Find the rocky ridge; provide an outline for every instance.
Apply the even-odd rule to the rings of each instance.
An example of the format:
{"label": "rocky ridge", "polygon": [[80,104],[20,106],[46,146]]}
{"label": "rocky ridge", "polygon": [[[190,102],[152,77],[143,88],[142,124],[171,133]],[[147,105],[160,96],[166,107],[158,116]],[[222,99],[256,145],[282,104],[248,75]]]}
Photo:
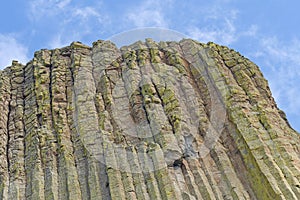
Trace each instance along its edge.
{"label": "rocky ridge", "polygon": [[185,39],[179,42],[156,42],[149,39],[118,49],[111,41],[94,41],[92,48],[76,41],[66,48],[37,51],[31,61],[25,65],[13,60],[12,65],[0,72],[0,199],[127,199],[184,199],[188,200],[207,199],[300,199],[300,135],[290,127],[283,112],[277,108],[266,81],[257,66],[234,50],[213,43],[203,44],[193,40]]}

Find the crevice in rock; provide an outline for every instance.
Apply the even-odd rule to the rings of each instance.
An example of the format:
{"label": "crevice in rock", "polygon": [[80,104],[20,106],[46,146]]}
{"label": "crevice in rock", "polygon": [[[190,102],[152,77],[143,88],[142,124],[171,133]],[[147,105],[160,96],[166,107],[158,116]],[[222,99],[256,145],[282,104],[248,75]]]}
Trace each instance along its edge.
{"label": "crevice in rock", "polygon": [[[109,187],[109,180],[107,172],[105,162],[106,164],[105,156],[104,154],[105,150],[103,147],[103,140],[102,142],[102,150],[103,152],[100,159],[102,159],[98,164],[98,165],[100,169],[99,174],[99,179],[101,180],[98,180],[100,184],[101,190],[101,194],[103,199],[107,198],[110,199],[112,198],[111,195]],[[105,102],[102,93],[100,93],[99,88],[99,87],[97,84],[97,77],[95,77],[95,68],[96,64],[94,63],[93,56],[93,51],[91,52],[92,68],[92,76],[94,81],[95,87],[96,88],[94,102],[98,118],[98,120],[99,126],[101,126],[100,118],[99,116],[101,112],[99,105],[100,102],[98,102],[96,97],[100,94],[101,94],[102,101]],[[103,135],[102,132],[100,136],[102,139],[103,137]],[[102,127],[99,127],[98,128],[101,133],[101,128]],[[106,104],[104,102],[104,107],[106,108]]]}
{"label": "crevice in rock", "polygon": [[242,156],[242,153],[238,147],[236,142],[232,136],[233,132],[231,127],[235,127],[234,126],[231,122],[227,121],[227,126],[226,126],[224,131],[220,138],[221,143],[227,151],[226,152],[231,161],[231,164],[235,167],[233,168],[240,180],[250,197],[251,199],[256,200],[257,198],[251,186],[251,184],[248,179],[246,174],[247,170],[247,169]]}
{"label": "crevice in rock", "polygon": [[[10,92],[10,97],[8,101],[9,101],[8,106],[7,122],[6,127],[7,140],[6,143],[6,158],[7,162],[8,178],[8,182],[10,182],[10,176],[11,178],[10,171],[10,155],[9,157],[10,153],[10,140],[11,140],[9,127],[10,121],[11,109],[11,105],[12,95]],[[12,82],[12,76],[13,76],[12,74],[9,78],[9,82],[10,86],[9,88],[11,89],[12,85],[11,80]]]}
{"label": "crevice in rock", "polygon": [[[70,79],[65,85],[65,87],[70,88],[70,93],[67,93],[66,98],[67,103],[66,106],[66,111],[67,123],[70,129],[70,140],[72,144],[72,151],[74,158],[74,164],[76,173],[78,178],[79,188],[76,192],[79,196],[80,194],[82,198],[87,198],[87,199],[91,198],[91,191],[89,183],[89,173],[90,175],[89,159],[92,159],[88,151],[82,142],[81,137],[78,130],[78,120],[77,116],[79,112],[78,107],[80,106],[77,101],[78,96],[77,92],[75,88],[75,84],[77,80],[77,76],[79,72],[81,66],[82,56],[79,49],[75,49],[75,47],[71,45],[70,50],[69,62],[63,63],[65,64],[69,63],[69,66],[66,66],[65,71],[66,69],[66,81],[69,74]],[[66,189],[72,189],[73,185],[72,187]]]}
{"label": "crevice in rock", "polygon": [[[229,118],[229,125],[230,123],[232,128],[231,129],[235,131],[230,133],[234,138],[234,140],[237,145],[238,150],[241,152],[242,160],[245,164],[246,168],[245,175],[249,181],[251,187],[253,192],[254,192],[256,197],[258,196],[256,195],[262,195],[266,198],[278,198],[278,194],[274,190],[267,179],[267,175],[265,171],[262,171],[260,166],[258,162],[250,148],[247,142],[241,133],[237,125],[233,120]],[[252,177],[258,177],[256,176],[260,177],[259,179],[251,178]],[[260,185],[262,185],[265,187],[260,187]]]}
{"label": "crevice in rock", "polygon": [[[157,95],[161,102],[161,104],[165,112],[165,104],[161,96],[161,94],[160,94],[156,84],[154,82],[152,78],[151,80],[153,85],[155,89],[155,91]],[[166,115],[169,123],[172,128],[172,133],[175,134],[175,130],[174,123],[172,123],[170,116]]]}
{"label": "crevice in rock", "polygon": [[[55,193],[57,199],[90,199],[98,197],[104,199],[240,199],[297,199],[299,195],[299,136],[287,124],[287,120],[273,102],[267,84],[257,66],[230,49],[210,43],[204,44],[191,40],[156,43],[148,39],[145,43],[141,42],[117,50],[110,42],[100,41],[95,44],[92,49],[78,42],[62,49],[37,51],[32,61],[25,66],[10,67],[0,72],[0,85],[2,116],[0,121],[2,138],[0,174],[0,198],[16,199],[16,194],[22,199],[54,199],[51,195]],[[131,123],[138,135],[126,135],[127,131],[131,131]],[[99,148],[104,151],[95,155],[89,148]],[[93,155],[104,158],[99,162]],[[127,119],[132,121],[123,127],[123,123],[127,123]],[[241,62],[244,66],[234,67]]]}
{"label": "crevice in rock", "polygon": [[146,118],[147,121],[150,128],[152,137],[154,142],[157,143],[157,142],[154,135],[153,134],[152,129],[150,124],[151,124],[150,122],[149,115],[146,108],[145,99],[143,98],[145,98],[142,94],[142,89],[143,88],[139,87],[139,91],[142,97],[142,107],[144,111]]}
{"label": "crevice in rock", "polygon": [[[199,97],[202,101],[204,106],[205,112],[208,117],[210,116],[211,107],[211,103],[212,99],[210,97],[208,86],[204,79],[203,75],[200,73],[199,73],[197,78],[195,75],[197,75],[192,72],[192,68],[198,72],[200,72],[196,69],[197,68],[193,66],[193,63],[191,63],[186,59],[183,60],[187,63],[183,66],[185,67],[187,73],[188,79],[190,83],[195,89]],[[182,43],[179,43],[180,48],[183,53],[184,56],[185,54],[185,52],[183,48],[184,48]]]}

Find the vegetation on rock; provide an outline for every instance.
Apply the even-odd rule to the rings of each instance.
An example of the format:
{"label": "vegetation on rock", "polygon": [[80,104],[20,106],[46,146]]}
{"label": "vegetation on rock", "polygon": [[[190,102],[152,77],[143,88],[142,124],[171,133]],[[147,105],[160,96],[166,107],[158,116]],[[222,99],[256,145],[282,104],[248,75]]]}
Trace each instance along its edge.
{"label": "vegetation on rock", "polygon": [[31,62],[23,65],[13,60],[12,65],[0,72],[0,199],[14,200],[23,199],[106,199],[183,199],[187,200],[206,199],[300,199],[300,136],[289,125],[282,111],[278,109],[265,79],[257,66],[234,50],[212,43],[204,44],[188,39],[177,42],[155,42],[149,39],[119,49],[109,41],[97,41],[90,47],[77,42],[61,49],[37,51]]}

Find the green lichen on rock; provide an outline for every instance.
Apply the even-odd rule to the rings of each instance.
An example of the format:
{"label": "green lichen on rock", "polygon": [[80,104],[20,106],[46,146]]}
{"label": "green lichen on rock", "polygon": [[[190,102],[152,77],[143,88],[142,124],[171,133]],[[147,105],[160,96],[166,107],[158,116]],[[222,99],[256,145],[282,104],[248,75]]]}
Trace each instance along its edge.
{"label": "green lichen on rock", "polygon": [[92,48],[76,41],[67,47],[53,50],[44,49],[36,52],[33,59],[25,66],[13,60],[12,65],[0,72],[0,199],[147,199],[276,199],[300,199],[299,134],[290,127],[283,112],[278,109],[269,89],[268,84],[257,66],[239,53],[227,47],[210,42],[206,44],[187,39],[177,42],[158,42],[148,39],[118,49],[112,42],[101,40],[94,42]]}

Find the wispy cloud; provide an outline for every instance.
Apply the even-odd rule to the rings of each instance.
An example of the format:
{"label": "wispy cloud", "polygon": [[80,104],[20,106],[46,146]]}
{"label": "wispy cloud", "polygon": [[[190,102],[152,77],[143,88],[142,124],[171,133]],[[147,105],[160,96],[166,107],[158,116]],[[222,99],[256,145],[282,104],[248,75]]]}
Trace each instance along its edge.
{"label": "wispy cloud", "polygon": [[239,10],[232,8],[227,8],[225,4],[230,2],[230,0],[219,0],[218,3],[212,4],[208,7],[203,8],[201,14],[203,17],[202,21],[201,21],[196,24],[190,24],[187,28],[187,35],[202,42],[207,42],[212,41],[224,45],[229,45],[239,40],[239,38],[244,36],[248,36],[255,37],[257,30],[257,26],[252,25],[244,30],[241,30],[236,21],[240,12]]}
{"label": "wispy cloud", "polygon": [[151,26],[162,27],[168,27],[168,23],[164,15],[164,11],[165,5],[166,3],[170,3],[173,1],[169,0],[165,1],[153,0],[147,0],[136,7],[131,9],[126,15],[127,19],[131,22],[137,27],[147,27]]}
{"label": "wispy cloud", "polygon": [[251,37],[255,37],[257,31],[257,27],[254,25],[250,26],[247,30],[243,31],[238,31],[233,21],[226,19],[224,23],[219,27],[212,26],[208,26],[203,28],[199,28],[195,26],[192,26],[188,28],[188,32],[187,33],[189,37],[196,39],[202,42],[208,42],[210,41],[215,42],[219,44],[225,45],[229,45],[239,40],[240,37],[246,36]]}
{"label": "wispy cloud", "polygon": [[258,57],[263,61],[268,69],[266,71],[266,75],[270,83],[271,88],[273,92],[274,96],[280,107],[292,114],[296,114],[300,117],[299,111],[300,109],[300,101],[299,96],[300,92],[300,88],[295,86],[300,84],[300,73],[299,69],[300,57],[300,39],[294,39],[288,43],[284,43],[280,41],[277,37],[269,37],[267,38],[261,39],[261,51],[257,52],[256,55]]}
{"label": "wispy cloud", "polygon": [[85,27],[85,29],[83,30],[91,29],[100,25],[105,25],[110,24],[110,19],[105,13],[100,11],[100,7],[101,7],[100,3],[98,1],[99,5],[95,8],[95,7],[88,6],[82,7],[75,7],[75,6],[71,9],[72,11],[70,14],[70,19],[71,23],[80,24],[80,25]]}
{"label": "wispy cloud", "polygon": [[29,60],[27,56],[28,50],[26,47],[21,44],[11,35],[6,35],[0,34],[0,69],[2,69],[7,66],[11,65],[12,60],[17,60],[22,63],[27,64],[25,63]]}
{"label": "wispy cloud", "polygon": [[[101,6],[103,1],[98,1],[91,6],[87,3],[80,3],[70,0],[30,0],[29,3],[30,10],[29,19],[37,26],[42,27],[47,24],[46,28],[52,31],[51,37],[48,42],[47,48],[54,48],[64,46],[75,40],[84,40],[88,34],[94,33],[95,35],[95,30],[100,27],[104,27],[104,24],[110,23],[110,21],[106,14],[102,12]],[[38,33],[44,30],[39,28]],[[49,33],[43,33],[49,35]]]}
{"label": "wispy cloud", "polygon": [[[286,75],[291,76],[298,76],[300,75],[300,71],[299,70],[295,71],[295,69],[298,69],[298,66],[300,62],[300,40],[296,38],[290,41],[290,43],[284,43],[279,41],[278,38],[273,36],[274,37],[263,38],[261,41],[261,46],[265,48],[261,48],[264,49],[263,53],[272,56],[277,60],[284,63],[289,62],[289,63],[293,63],[295,64],[288,66],[284,66],[284,70],[289,73]],[[275,70],[275,68],[272,69]]]}
{"label": "wispy cloud", "polygon": [[53,49],[58,48],[60,48],[66,46],[70,44],[70,41],[69,40],[67,41],[62,38],[62,33],[56,33],[58,34],[54,35],[48,43],[49,48]]}
{"label": "wispy cloud", "polygon": [[192,27],[188,28],[188,35],[192,38],[196,39],[202,42],[207,42],[212,41],[217,43],[226,45],[230,44],[235,41],[236,41],[236,36],[235,38],[236,33],[235,28],[231,22],[229,21],[228,20],[225,24],[225,26],[221,28],[213,27],[209,27],[199,28],[195,26],[190,26]]}
{"label": "wispy cloud", "polygon": [[63,0],[59,1],[55,0],[30,0],[29,3],[30,9],[29,16],[31,20],[39,20],[44,17],[47,16],[52,16],[56,15],[61,12],[65,12],[65,8],[69,6],[72,0]]}
{"label": "wispy cloud", "polygon": [[58,8],[62,9],[67,6],[67,5],[71,3],[72,0],[65,0],[57,1],[58,0],[55,1]]}
{"label": "wispy cloud", "polygon": [[31,0],[30,2],[29,0],[29,5],[30,9],[29,16],[31,20],[42,20],[46,19],[43,17],[50,17],[61,18],[61,19],[60,23],[64,23],[72,21],[74,22],[76,20],[85,21],[92,17],[100,20],[103,16],[103,14],[99,12],[99,8],[101,5],[101,1],[98,1],[92,8],[92,6],[76,4],[77,3],[72,3],[72,0],[60,0],[62,1],[54,0]]}
{"label": "wispy cloud", "polygon": [[93,8],[88,6],[81,8],[74,8],[73,14],[72,14],[73,16],[81,18],[82,20],[86,20],[91,17],[101,17],[100,13]]}

